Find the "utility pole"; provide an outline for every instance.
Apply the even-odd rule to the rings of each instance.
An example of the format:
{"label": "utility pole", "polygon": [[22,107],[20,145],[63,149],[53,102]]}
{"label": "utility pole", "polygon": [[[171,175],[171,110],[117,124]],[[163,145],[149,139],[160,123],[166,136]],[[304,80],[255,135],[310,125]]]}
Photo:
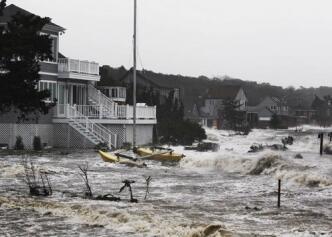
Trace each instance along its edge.
{"label": "utility pole", "polygon": [[137,0],[134,0],[134,25],[133,44],[133,140],[132,144],[134,149],[136,146],[136,66],[137,62],[136,49],[136,43],[137,38],[136,34],[137,22]]}

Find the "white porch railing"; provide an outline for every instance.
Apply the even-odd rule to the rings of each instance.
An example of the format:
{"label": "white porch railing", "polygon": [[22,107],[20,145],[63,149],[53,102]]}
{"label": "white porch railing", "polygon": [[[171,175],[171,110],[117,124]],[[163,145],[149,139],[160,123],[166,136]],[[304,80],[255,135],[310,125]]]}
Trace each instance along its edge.
{"label": "white porch railing", "polygon": [[[108,110],[104,110],[103,105],[74,105],[74,108],[81,114],[89,118],[96,119],[133,119],[133,106],[125,105],[116,105],[115,107],[115,111],[114,115],[110,116],[109,115]],[[139,119],[156,119],[156,107],[154,106],[137,106],[136,111],[136,118]]]}
{"label": "white porch railing", "polygon": [[[76,116],[81,115],[87,117],[91,119],[133,119],[133,106],[127,105],[119,105],[115,104],[114,114],[110,115],[108,110],[104,109],[103,105],[73,105],[73,108],[78,112]],[[152,120],[156,119],[156,106],[136,106],[136,119],[145,119]],[[57,111],[56,117],[62,117],[67,118],[74,115],[68,114],[67,107],[69,105],[57,104],[56,112]]]}
{"label": "white porch railing", "polygon": [[[139,119],[156,119],[156,106],[137,106],[136,109],[136,118]],[[127,105],[118,105],[117,110],[117,116],[122,119],[133,119],[133,106]]]}
{"label": "white porch railing", "polygon": [[100,91],[95,88],[94,86],[90,85],[88,85],[88,96],[89,100],[90,100],[97,105],[101,112],[102,112],[103,117],[104,115],[110,118],[114,118],[116,117],[115,113],[117,105],[117,103],[116,103],[105,95]]}
{"label": "white porch railing", "polygon": [[126,100],[126,88],[124,87],[114,87],[106,86],[105,86],[98,87],[98,89],[109,98],[112,100],[116,101],[125,102]]}
{"label": "white porch railing", "polygon": [[99,64],[95,62],[83,61],[74,59],[66,58],[60,58],[58,61],[58,71],[61,72],[73,72],[77,73],[86,74],[99,75]]}
{"label": "white porch railing", "polygon": [[107,128],[102,125],[93,122],[86,116],[85,116],[73,106],[72,106],[68,104],[65,107],[67,116],[66,116],[69,120],[73,122],[73,127],[78,129],[79,130],[84,130],[89,134],[90,134],[100,140],[107,143],[110,147],[117,147],[117,135],[108,130]]}

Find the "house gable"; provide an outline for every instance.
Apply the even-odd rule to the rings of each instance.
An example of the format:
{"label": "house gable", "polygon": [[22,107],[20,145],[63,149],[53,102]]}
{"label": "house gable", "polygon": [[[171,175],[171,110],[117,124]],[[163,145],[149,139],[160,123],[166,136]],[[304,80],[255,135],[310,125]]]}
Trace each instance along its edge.
{"label": "house gable", "polygon": [[[10,21],[11,21],[12,17],[18,13],[24,15],[31,15],[38,16],[32,13],[13,4],[11,4],[4,8],[2,17],[1,15],[0,18],[0,24],[5,25]],[[64,32],[65,30],[66,29],[52,22],[44,26],[43,31],[43,32],[49,34],[53,34],[58,35],[59,32]]]}

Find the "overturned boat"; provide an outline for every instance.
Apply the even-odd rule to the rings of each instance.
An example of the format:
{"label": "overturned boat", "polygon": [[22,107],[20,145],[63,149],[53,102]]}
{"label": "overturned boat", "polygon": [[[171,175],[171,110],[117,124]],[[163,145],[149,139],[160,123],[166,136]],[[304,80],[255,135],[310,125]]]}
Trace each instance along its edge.
{"label": "overturned boat", "polygon": [[146,164],[140,160],[139,160],[136,158],[123,154],[117,153],[113,153],[105,152],[101,150],[98,151],[98,152],[104,162],[115,163],[123,164],[128,166],[135,167],[146,167]]}
{"label": "overturned boat", "polygon": [[145,159],[161,161],[169,162],[169,161],[173,162],[177,162],[186,156],[183,154],[175,153],[174,150],[170,149],[171,148],[157,147],[141,147],[134,150],[136,151],[133,151],[142,157],[139,158],[143,160]]}

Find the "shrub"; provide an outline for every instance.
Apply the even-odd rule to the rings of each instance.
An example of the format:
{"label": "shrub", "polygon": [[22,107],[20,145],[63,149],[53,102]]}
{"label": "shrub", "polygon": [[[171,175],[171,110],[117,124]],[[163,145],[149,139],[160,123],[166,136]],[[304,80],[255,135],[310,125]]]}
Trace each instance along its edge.
{"label": "shrub", "polygon": [[43,144],[42,146],[41,138],[38,136],[34,136],[33,143],[33,148],[35,151],[39,151],[43,149]]}
{"label": "shrub", "polygon": [[23,140],[21,136],[17,136],[16,139],[16,141],[14,149],[17,150],[24,150],[25,147],[24,146]]}
{"label": "shrub", "polygon": [[131,149],[132,145],[130,142],[124,142],[122,145],[122,149],[129,150]]}
{"label": "shrub", "polygon": [[105,151],[109,151],[109,148],[106,142],[99,142],[97,145],[96,144],[94,149],[98,151],[99,150]]}
{"label": "shrub", "polygon": [[281,128],[281,121],[277,114],[274,113],[271,118],[270,122],[270,126],[272,129],[276,129]]}
{"label": "shrub", "polygon": [[162,143],[170,143],[176,145],[180,144],[181,145],[190,145],[195,141],[200,141],[204,139],[206,139],[206,134],[204,129],[198,123],[188,120],[185,120],[181,121],[177,121],[173,123],[171,122],[165,123],[161,123],[159,124],[160,128],[160,134],[162,135],[162,139],[160,139],[161,144]]}

